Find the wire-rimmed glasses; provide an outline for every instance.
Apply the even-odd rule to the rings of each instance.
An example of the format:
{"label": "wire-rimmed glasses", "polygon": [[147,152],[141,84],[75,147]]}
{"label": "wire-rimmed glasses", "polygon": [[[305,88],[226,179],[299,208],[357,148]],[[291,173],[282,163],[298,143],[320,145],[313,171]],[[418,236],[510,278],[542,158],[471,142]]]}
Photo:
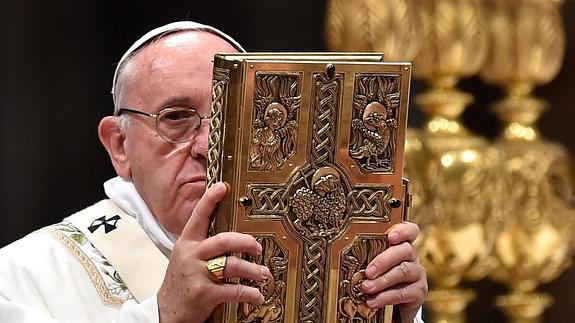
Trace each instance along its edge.
{"label": "wire-rimmed glasses", "polygon": [[138,114],[150,117],[155,119],[155,128],[158,135],[168,142],[175,143],[182,143],[189,142],[198,132],[201,126],[201,121],[204,119],[209,119],[209,116],[200,116],[195,109],[173,107],[163,109],[157,114],[126,108],[119,109],[118,116],[125,112]]}

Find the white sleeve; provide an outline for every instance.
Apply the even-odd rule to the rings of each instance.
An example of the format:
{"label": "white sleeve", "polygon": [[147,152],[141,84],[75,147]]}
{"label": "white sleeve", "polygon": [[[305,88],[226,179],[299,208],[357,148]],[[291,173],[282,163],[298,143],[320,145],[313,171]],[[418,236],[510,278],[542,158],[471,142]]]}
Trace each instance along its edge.
{"label": "white sleeve", "polygon": [[123,303],[104,301],[102,294],[98,293],[91,277],[78,261],[63,248],[61,243],[44,234],[33,234],[10,245],[0,249],[0,323],[112,323],[159,323],[158,305],[156,295],[146,299],[140,304],[133,300],[128,300]]}
{"label": "white sleeve", "polygon": [[117,318],[116,323],[159,323],[159,313],[156,294],[153,296],[148,298],[139,304],[132,300],[126,301],[122,306],[118,314]]}
{"label": "white sleeve", "polygon": [[38,322],[49,323],[60,323],[54,319],[50,317],[46,314],[32,307],[20,303],[9,301],[5,299],[0,297],[0,322],[7,323],[34,323]]}
{"label": "white sleeve", "polygon": [[415,318],[414,319],[413,323],[424,323],[423,319],[422,318],[422,307],[420,307],[417,313]]}
{"label": "white sleeve", "polygon": [[[0,296],[0,322],[5,323],[63,323],[53,318],[49,314],[28,305],[4,299]],[[109,323],[159,323],[159,318],[156,297],[154,296],[139,304],[134,301],[128,301],[124,303],[118,312],[118,318]],[[77,318],[69,318],[73,321],[78,322],[97,322],[97,318],[87,320],[87,321],[77,320]]]}

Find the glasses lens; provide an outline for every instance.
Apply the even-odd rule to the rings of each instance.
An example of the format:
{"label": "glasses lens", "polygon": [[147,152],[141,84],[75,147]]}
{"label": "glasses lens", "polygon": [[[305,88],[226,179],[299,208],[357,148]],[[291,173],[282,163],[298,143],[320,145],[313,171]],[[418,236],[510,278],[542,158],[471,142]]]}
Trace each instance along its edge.
{"label": "glasses lens", "polygon": [[173,142],[185,142],[190,140],[195,134],[200,125],[200,117],[194,110],[186,109],[171,109],[162,111],[158,117],[157,123],[157,128],[160,135],[166,139]]}

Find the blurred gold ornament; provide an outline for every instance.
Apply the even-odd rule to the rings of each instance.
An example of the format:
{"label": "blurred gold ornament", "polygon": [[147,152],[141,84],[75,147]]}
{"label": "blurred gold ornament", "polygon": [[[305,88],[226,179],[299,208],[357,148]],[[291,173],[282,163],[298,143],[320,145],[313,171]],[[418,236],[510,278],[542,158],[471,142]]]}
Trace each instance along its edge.
{"label": "blurred gold ornament", "polygon": [[384,52],[386,61],[395,61],[400,60],[411,61],[418,52],[423,35],[419,21],[415,15],[414,9],[421,0],[357,0],[353,1],[345,0],[331,0],[327,3],[325,29],[325,38],[328,48],[333,51]]}
{"label": "blurred gold ornament", "polygon": [[408,129],[405,155],[406,173],[411,180],[410,188],[414,194],[414,207],[411,213],[412,219],[422,227],[422,233],[416,243],[432,284],[427,306],[432,312],[432,320],[436,322],[465,322],[464,309],[475,296],[474,292],[458,288],[458,284],[463,278],[476,279],[482,278],[493,268],[494,262],[490,254],[496,232],[492,214],[494,204],[484,199],[493,182],[490,169],[497,165],[497,153],[490,148],[487,141],[467,130],[459,120],[459,116],[473,100],[473,96],[457,89],[456,84],[462,78],[474,75],[482,65],[487,53],[488,39],[479,1],[472,0],[428,0],[424,1],[392,0],[351,1],[331,0],[328,4],[326,23],[326,41],[331,50],[345,51],[350,50],[359,51],[363,50],[382,51],[390,60],[411,60],[417,55],[414,62],[414,75],[427,81],[431,89],[415,99],[429,117],[422,131]]}
{"label": "blurred gold ornament", "polygon": [[[492,187],[496,181],[494,170],[498,162],[498,155],[485,139],[466,129],[459,118],[466,107],[474,101],[472,95],[459,90],[456,85],[460,79],[476,74],[485,60],[489,43],[482,13],[480,2],[472,0],[432,0],[422,3],[421,9],[426,38],[419,53],[414,62],[414,75],[426,81],[431,86],[428,91],[416,97],[416,102],[429,117],[420,135],[426,162],[423,171],[414,172],[413,181],[423,181],[424,197],[421,207],[416,205],[413,220],[422,226],[423,235],[416,241],[422,261],[432,282],[426,305],[431,312],[432,322],[465,322],[465,308],[475,297],[475,292],[458,286],[463,279],[476,280],[485,277],[493,268],[495,263],[491,255],[494,239],[497,233],[495,200],[490,200]],[[435,221],[425,221],[423,217],[431,217]],[[411,156],[406,151],[406,158]],[[411,175],[409,168],[406,175]],[[424,211],[416,209],[422,207]]]}
{"label": "blurred gold ornament", "polygon": [[[425,36],[422,22],[421,11],[417,9],[424,0],[357,0],[353,1],[341,0],[329,0],[327,5],[325,27],[325,40],[329,49],[335,51],[372,51],[384,53],[385,61],[412,61],[419,51]],[[413,218],[419,219],[418,224],[433,222],[433,218],[425,208],[423,201],[426,200],[426,194],[421,180],[424,176],[426,165],[426,158],[421,141],[419,129],[409,128],[406,134],[405,159],[405,171],[410,179],[410,190],[413,194],[413,202],[416,207],[411,208],[410,213]]]}
{"label": "blurred gold ornament", "polygon": [[506,97],[494,105],[494,110],[505,125],[502,133],[495,146],[502,156],[501,184],[500,191],[505,193],[505,203],[501,204],[502,230],[497,238],[494,253],[500,264],[491,274],[492,279],[509,285],[510,293],[497,298],[496,303],[513,323],[532,323],[541,322],[542,314],[553,302],[551,296],[536,291],[538,285],[553,280],[570,264],[573,246],[574,208],[572,196],[571,167],[567,153],[561,145],[542,138],[535,124],[541,113],[548,109],[548,103],[531,95],[534,86],[545,84],[553,79],[561,68],[565,47],[565,38],[559,9],[560,1],[546,0],[492,0],[485,3],[492,46],[488,59],[480,74],[485,81],[506,89]]}

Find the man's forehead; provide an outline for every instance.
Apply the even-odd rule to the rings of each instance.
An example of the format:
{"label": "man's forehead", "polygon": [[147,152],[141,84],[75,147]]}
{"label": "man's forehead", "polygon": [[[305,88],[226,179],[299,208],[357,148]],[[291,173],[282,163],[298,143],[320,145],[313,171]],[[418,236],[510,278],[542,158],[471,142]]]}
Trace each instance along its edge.
{"label": "man's forehead", "polygon": [[201,24],[191,21],[178,21],[153,29],[134,42],[124,54],[118,63],[113,79],[111,92],[114,93],[117,79],[123,62],[140,49],[146,46],[148,42],[156,40],[159,37],[167,36],[169,34],[181,31],[202,31],[210,33],[217,37],[222,39],[227,42],[238,51],[244,52],[244,49],[232,38],[230,36],[215,28],[210,26]]}
{"label": "man's forehead", "polygon": [[221,52],[236,52],[237,50],[225,40],[213,34],[203,31],[181,31],[167,35],[156,40],[138,52],[134,57],[134,62],[145,70],[154,70],[166,68],[176,64],[181,63],[181,58],[185,58],[190,66],[204,66],[206,63],[210,73],[214,54]]}

